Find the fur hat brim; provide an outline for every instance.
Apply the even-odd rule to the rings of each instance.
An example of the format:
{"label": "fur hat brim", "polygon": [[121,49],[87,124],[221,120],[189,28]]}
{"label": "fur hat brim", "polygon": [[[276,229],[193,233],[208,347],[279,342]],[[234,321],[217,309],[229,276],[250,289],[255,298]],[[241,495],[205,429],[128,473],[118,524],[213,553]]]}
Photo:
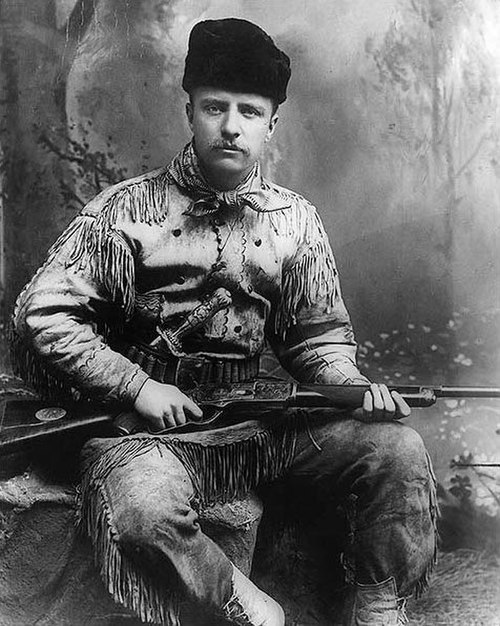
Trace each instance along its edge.
{"label": "fur hat brim", "polygon": [[208,86],[243,93],[253,93],[268,97],[279,105],[286,100],[286,89],[291,74],[289,57],[275,45],[272,39],[258,26],[248,21],[233,18],[218,20],[206,20],[195,25],[191,31],[182,86],[189,94],[195,87]]}

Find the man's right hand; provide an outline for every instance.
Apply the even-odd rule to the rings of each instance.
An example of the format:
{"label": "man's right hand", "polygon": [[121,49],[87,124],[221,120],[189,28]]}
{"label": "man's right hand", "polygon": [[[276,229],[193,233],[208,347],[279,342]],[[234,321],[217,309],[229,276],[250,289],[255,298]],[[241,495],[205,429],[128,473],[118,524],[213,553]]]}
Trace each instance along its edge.
{"label": "man's right hand", "polygon": [[144,384],[135,400],[134,407],[135,411],[149,424],[151,431],[160,431],[170,427],[177,426],[185,423],[189,418],[200,419],[203,413],[199,407],[177,387],[173,385],[159,383],[149,378]]}

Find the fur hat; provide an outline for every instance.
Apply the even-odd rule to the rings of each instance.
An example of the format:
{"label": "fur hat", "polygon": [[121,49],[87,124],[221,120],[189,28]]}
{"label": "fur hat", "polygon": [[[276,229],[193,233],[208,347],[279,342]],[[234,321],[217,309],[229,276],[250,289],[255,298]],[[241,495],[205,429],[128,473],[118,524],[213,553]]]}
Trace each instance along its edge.
{"label": "fur hat", "polygon": [[272,99],[276,104],[280,104],[286,100],[286,88],[291,74],[289,57],[276,47],[272,39],[260,27],[246,20],[231,18],[217,20],[208,20],[197,23],[191,31],[182,86],[189,93],[193,88],[205,86],[245,93],[255,93]]}

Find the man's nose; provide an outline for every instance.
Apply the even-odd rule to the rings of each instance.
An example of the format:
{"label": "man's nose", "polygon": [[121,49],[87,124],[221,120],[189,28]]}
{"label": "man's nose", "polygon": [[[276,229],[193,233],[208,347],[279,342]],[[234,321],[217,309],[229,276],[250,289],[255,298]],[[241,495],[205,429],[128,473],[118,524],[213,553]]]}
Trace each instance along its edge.
{"label": "man's nose", "polygon": [[227,110],[224,115],[221,129],[223,136],[228,137],[234,138],[239,136],[241,131],[240,124],[239,116],[237,111],[231,110]]}

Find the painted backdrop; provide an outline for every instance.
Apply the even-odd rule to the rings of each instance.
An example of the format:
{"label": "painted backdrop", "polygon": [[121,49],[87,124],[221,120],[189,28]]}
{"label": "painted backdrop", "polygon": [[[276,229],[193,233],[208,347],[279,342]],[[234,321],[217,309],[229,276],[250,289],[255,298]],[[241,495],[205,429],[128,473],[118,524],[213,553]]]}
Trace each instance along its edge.
{"label": "painted backdrop", "polygon": [[[376,380],[426,380],[498,385],[500,230],[499,200],[500,6],[495,0],[237,0],[36,0],[1,0],[1,43],[0,158],[2,267],[0,276],[5,316],[14,297],[44,257],[46,249],[89,197],[114,181],[163,164],[189,139],[180,80],[189,30],[199,19],[238,16],[260,23],[290,55],[293,67],[288,100],[280,111],[280,126],[265,161],[266,170],[277,182],[304,194],[318,207],[332,241],[341,274],[344,292],[360,342],[360,357],[366,372]],[[444,464],[454,452],[495,450],[494,423],[461,420],[463,412],[478,413],[467,405],[448,403],[436,417],[431,433]],[[498,419],[497,407],[484,409]]]}

